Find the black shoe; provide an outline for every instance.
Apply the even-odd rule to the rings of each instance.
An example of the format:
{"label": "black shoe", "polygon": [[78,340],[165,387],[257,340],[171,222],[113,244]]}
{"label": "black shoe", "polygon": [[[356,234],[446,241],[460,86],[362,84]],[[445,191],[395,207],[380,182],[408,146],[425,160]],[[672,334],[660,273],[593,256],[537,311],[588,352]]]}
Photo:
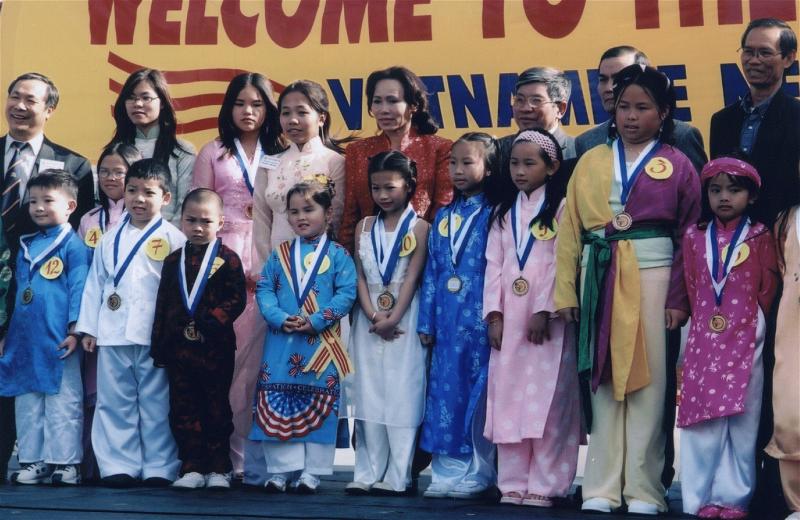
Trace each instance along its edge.
{"label": "black shoe", "polygon": [[137,479],[127,474],[115,474],[110,476],[101,478],[101,484],[104,486],[114,488],[128,488],[133,486],[137,484]]}
{"label": "black shoe", "polygon": [[168,479],[160,477],[151,477],[143,480],[142,485],[144,487],[151,487],[158,488],[169,487],[172,483],[172,481]]}

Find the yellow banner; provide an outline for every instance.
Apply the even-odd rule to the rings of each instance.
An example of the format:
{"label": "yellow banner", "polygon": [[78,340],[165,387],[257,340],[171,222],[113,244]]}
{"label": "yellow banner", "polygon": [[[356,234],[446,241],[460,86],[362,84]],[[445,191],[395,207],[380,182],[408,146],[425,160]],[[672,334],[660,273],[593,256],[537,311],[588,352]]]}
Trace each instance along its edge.
{"label": "yellow banner", "polygon": [[[510,95],[517,73],[530,66],[552,66],[567,71],[574,87],[565,123],[567,132],[574,136],[607,117],[594,91],[599,56],[606,48],[627,43],[641,49],[678,85],[678,118],[690,121],[707,136],[710,115],[746,91],[736,53],[743,28],[753,18],[774,16],[796,24],[800,0],[370,0],[6,0],[0,4],[0,81],[4,89],[19,74],[35,70],[52,78],[61,92],[61,103],[47,126],[48,137],[95,160],[113,132],[112,106],[122,83],[131,71],[144,66],[165,70],[176,105],[182,137],[199,146],[216,137],[216,117],[228,79],[241,70],[261,71],[279,87],[297,79],[308,78],[325,85],[331,99],[335,133],[372,135],[377,127],[366,111],[364,84],[369,72],[400,63],[422,76],[429,89],[433,113],[442,123],[441,134],[453,138],[468,130],[482,130],[501,136],[517,130],[511,118]],[[798,96],[798,65],[795,61],[784,86],[791,95]]]}

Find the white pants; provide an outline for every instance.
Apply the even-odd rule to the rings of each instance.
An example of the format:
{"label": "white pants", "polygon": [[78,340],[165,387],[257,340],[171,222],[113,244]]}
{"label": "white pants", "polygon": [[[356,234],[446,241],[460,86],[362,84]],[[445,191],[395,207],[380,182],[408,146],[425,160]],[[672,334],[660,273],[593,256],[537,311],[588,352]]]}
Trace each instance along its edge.
{"label": "white pants", "polygon": [[407,485],[410,481],[410,472],[416,438],[417,428],[395,427],[369,421],[355,420],[356,447],[355,456],[354,481],[372,485],[380,481],[388,484],[396,491],[405,491]]}
{"label": "white pants", "polygon": [[64,360],[63,371],[59,393],[51,395],[37,392],[24,394],[15,398],[15,412],[17,435],[19,445],[18,458],[21,464],[43,461],[49,464],[72,465],[81,463],[83,456],[82,434],[83,430],[83,393],[79,354],[74,353]]}
{"label": "white pants", "polygon": [[169,426],[169,389],[166,369],[153,367],[149,346],[135,345],[103,346],[98,348],[97,401],[92,431],[92,443],[102,478],[120,473],[143,479],[156,477],[174,480],[181,464],[177,457],[177,448]]}
{"label": "white pants", "polygon": [[704,421],[683,429],[681,433],[681,475],[683,512],[695,515],[701,507],[710,504],[747,509],[755,487],[756,468],[755,463],[755,452],[762,401],[763,371],[762,352],[764,340],[764,319],[759,310],[756,346],[751,373],[745,397],[745,411],[740,414]]}
{"label": "white pants", "polygon": [[333,471],[333,465],[335,454],[335,444],[323,444],[307,442],[281,442],[263,441],[262,446],[268,471],[273,474],[290,473],[300,471],[314,475],[331,475]]}
{"label": "white pants", "polygon": [[471,425],[472,431],[473,453],[468,455],[454,456],[433,453],[431,467],[432,475],[432,484],[442,485],[450,490],[461,482],[489,486],[496,481],[495,459],[496,453],[496,446],[483,436],[486,415],[486,394],[485,390],[476,408]]}
{"label": "white pants", "polygon": [[269,472],[267,467],[264,449],[261,442],[251,440],[244,438],[243,445],[243,461],[244,475],[243,482],[248,485],[263,486],[269,477]]}

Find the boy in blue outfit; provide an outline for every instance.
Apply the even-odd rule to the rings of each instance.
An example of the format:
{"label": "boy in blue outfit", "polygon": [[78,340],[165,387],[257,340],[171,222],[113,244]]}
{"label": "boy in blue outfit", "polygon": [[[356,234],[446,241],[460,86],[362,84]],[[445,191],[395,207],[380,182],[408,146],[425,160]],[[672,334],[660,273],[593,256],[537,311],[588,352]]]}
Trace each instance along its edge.
{"label": "boy in blue outfit", "polygon": [[16,264],[17,289],[14,310],[0,363],[0,396],[16,396],[15,416],[19,449],[18,456],[22,469],[11,475],[11,481],[20,484],[36,484],[50,482],[55,485],[74,485],[80,482],[79,464],[82,458],[83,393],[80,371],[80,353],[74,353],[81,337],[73,331],[90,262],[89,251],[67,221],[77,206],[77,185],[70,174],[62,170],[49,170],[30,179],[27,186],[30,216],[40,231],[20,237],[20,247]]}

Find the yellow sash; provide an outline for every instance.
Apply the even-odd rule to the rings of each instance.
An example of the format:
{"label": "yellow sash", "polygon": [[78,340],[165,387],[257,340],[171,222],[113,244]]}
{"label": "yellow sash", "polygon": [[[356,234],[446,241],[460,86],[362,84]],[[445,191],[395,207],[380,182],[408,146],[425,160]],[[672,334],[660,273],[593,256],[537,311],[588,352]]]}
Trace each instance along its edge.
{"label": "yellow sash", "polygon": [[[354,372],[353,364],[341,341],[341,328],[338,320],[333,326],[325,329],[319,334],[320,340],[320,345],[304,368],[303,372],[316,371],[318,379],[332,361],[341,379]],[[291,283],[292,278],[291,257],[291,241],[285,241],[278,246],[278,257],[282,268],[288,281]],[[315,292],[311,289],[303,305],[303,315],[308,316],[320,311]]]}

